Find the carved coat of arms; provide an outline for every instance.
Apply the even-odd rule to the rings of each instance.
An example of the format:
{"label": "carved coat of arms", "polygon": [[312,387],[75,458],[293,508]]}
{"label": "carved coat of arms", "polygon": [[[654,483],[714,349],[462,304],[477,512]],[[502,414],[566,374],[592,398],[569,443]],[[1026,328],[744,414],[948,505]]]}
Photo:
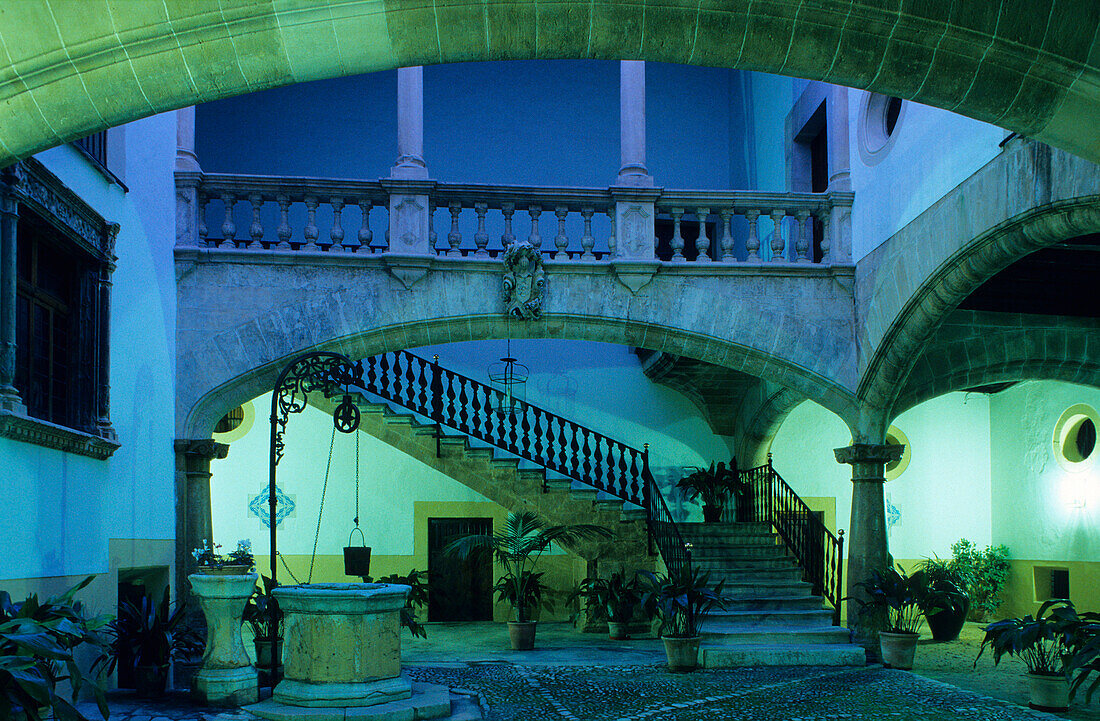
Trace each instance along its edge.
{"label": "carved coat of arms", "polygon": [[541,313],[542,303],[545,287],[545,278],[541,255],[529,242],[523,241],[513,243],[507,247],[503,255],[504,271],[502,293],[508,315],[527,320],[538,318]]}

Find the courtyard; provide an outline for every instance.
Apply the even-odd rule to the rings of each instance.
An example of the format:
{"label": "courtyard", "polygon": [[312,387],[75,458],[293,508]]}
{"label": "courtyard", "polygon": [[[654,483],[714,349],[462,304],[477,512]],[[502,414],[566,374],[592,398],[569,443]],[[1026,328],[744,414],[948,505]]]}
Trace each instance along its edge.
{"label": "courtyard", "polygon": [[[915,671],[907,672],[874,665],[854,668],[799,667],[702,670],[687,674],[668,673],[659,639],[646,638],[616,643],[597,635],[578,634],[566,623],[541,623],[535,651],[508,652],[505,632],[501,624],[429,624],[427,640],[403,638],[403,663],[412,680],[450,686],[464,719],[481,717],[498,721],[546,719],[555,721],[745,719],[800,721],[835,719],[951,719],[998,720],[1066,718],[1083,721],[1100,720],[1100,706],[1075,699],[1067,713],[1049,714],[1027,709],[1027,683],[1021,666],[1009,658],[997,667],[984,657],[975,669],[973,664],[982,635],[980,624],[968,623],[957,642],[933,643],[926,638],[919,647]],[[195,707],[183,692],[159,702],[141,702],[122,692],[111,697],[112,719],[119,721],[242,721],[253,717],[242,711]]]}

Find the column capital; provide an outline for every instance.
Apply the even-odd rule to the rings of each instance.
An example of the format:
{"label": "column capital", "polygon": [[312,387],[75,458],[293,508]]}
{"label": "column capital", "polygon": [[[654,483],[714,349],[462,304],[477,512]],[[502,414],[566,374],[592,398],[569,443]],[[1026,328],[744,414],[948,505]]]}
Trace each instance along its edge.
{"label": "column capital", "polygon": [[223,459],[227,457],[230,445],[216,442],[211,439],[177,439],[174,443],[174,448],[177,453],[209,459]]}
{"label": "column capital", "polygon": [[904,445],[896,444],[878,444],[858,443],[845,447],[834,449],[834,453],[838,463],[854,465],[858,463],[872,463],[883,464],[900,460],[904,450]]}

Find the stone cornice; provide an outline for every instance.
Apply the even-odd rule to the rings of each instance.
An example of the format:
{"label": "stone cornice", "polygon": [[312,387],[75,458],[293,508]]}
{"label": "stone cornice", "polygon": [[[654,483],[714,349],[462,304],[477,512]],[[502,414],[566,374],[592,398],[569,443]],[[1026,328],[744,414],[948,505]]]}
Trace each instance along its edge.
{"label": "stone cornice", "polygon": [[181,453],[185,455],[192,455],[210,459],[223,459],[227,457],[230,445],[216,442],[212,439],[177,439],[174,443],[174,448],[177,453]]}
{"label": "stone cornice", "polygon": [[119,443],[93,435],[22,415],[0,410],[0,436],[18,441],[103,460],[109,457],[120,447]]}

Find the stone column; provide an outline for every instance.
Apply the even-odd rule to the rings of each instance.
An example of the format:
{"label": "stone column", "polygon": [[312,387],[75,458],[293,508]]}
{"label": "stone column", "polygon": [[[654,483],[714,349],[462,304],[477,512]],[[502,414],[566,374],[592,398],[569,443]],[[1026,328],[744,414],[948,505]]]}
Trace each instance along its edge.
{"label": "stone column", "polygon": [[202,171],[195,152],[195,108],[192,106],[176,110],[177,130],[177,149],[175,163],[175,179],[177,191],[176,246],[194,246],[198,244],[198,214],[200,210],[198,200],[198,189],[202,179]]}
{"label": "stone column", "polygon": [[0,412],[5,412],[26,415],[26,408],[15,386],[17,341],[16,337],[17,241],[18,199],[14,192],[15,177],[6,171],[0,186]]}
{"label": "stone column", "polygon": [[419,66],[399,68],[397,72],[398,92],[398,157],[391,171],[391,178],[416,179],[422,180],[428,178],[428,173],[423,156],[423,68]]}
{"label": "stone column", "polygon": [[243,612],[248,599],[254,590],[258,575],[254,573],[235,575],[211,575],[200,573],[188,577],[206,620],[207,640],[201,668],[194,676],[194,691],[201,701],[212,705],[233,706],[256,703],[258,699],[258,672],[252,665],[244,645],[241,634]]}
{"label": "stone column", "polygon": [[212,530],[212,516],[210,496],[210,460],[226,458],[230,446],[209,439],[175,440],[176,462],[176,596],[180,601],[189,597],[188,576],[196,567],[190,551],[201,546],[204,540],[209,540],[213,545]]}
{"label": "stone column", "polygon": [[[867,578],[872,571],[884,569],[888,564],[889,554],[885,518],[885,506],[883,490],[885,464],[900,459],[905,446],[858,443],[834,450],[837,462],[851,465],[853,486],[852,505],[848,539],[847,596],[859,597],[860,592],[856,585]],[[858,628],[858,617],[850,605],[848,618],[850,627]],[[865,639],[867,634],[862,630],[857,630],[857,635]]]}
{"label": "stone column", "polygon": [[115,243],[120,227],[118,223],[111,223],[108,227],[108,240],[106,248],[109,262],[103,264],[98,271],[96,281],[97,309],[99,320],[96,326],[98,359],[96,364],[97,382],[96,432],[100,437],[113,442],[117,442],[117,435],[110,421],[110,335],[112,276],[117,258],[114,254]]}
{"label": "stone column", "polygon": [[654,183],[645,165],[646,142],[645,131],[645,62],[624,60],[620,64],[620,99],[621,167],[618,174],[617,184],[636,187],[652,187]]}
{"label": "stone column", "polygon": [[826,102],[827,116],[826,120],[829,176],[827,188],[831,191],[851,192],[850,168],[848,87],[831,84]]}

